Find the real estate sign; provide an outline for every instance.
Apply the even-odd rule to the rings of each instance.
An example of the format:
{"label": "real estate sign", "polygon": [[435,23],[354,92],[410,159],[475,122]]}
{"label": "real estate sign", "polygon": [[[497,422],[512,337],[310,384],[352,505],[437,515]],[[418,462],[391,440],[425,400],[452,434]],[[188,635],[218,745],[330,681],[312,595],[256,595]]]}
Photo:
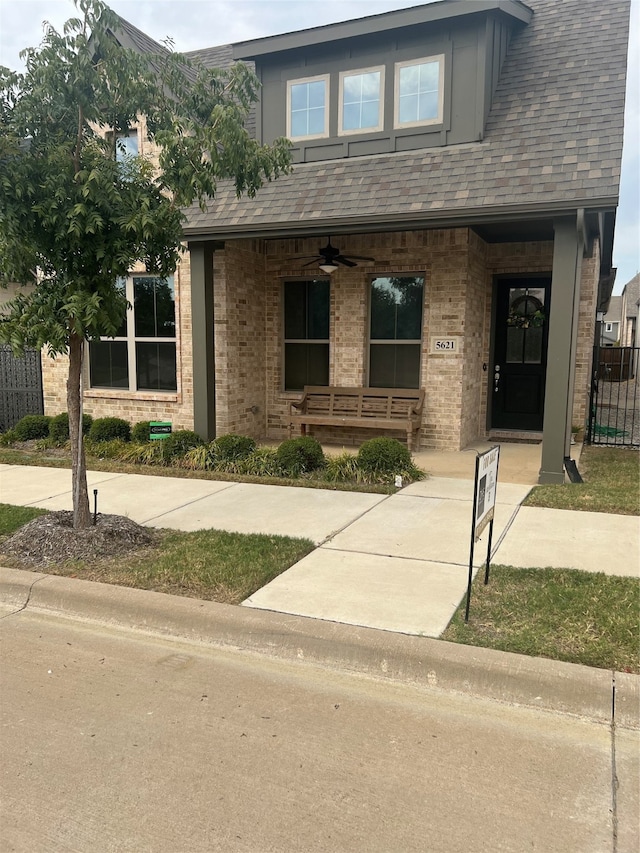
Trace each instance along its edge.
{"label": "real estate sign", "polygon": [[478,540],[487,525],[494,517],[500,446],[496,446],[478,456],[476,472],[475,491],[474,540]]}

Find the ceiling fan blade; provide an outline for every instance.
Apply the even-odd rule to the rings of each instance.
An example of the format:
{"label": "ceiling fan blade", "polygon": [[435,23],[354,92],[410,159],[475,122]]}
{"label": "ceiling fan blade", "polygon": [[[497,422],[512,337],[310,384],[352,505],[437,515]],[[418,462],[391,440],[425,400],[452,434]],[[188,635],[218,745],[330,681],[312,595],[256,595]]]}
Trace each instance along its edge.
{"label": "ceiling fan blade", "polygon": [[321,256],[317,255],[292,255],[294,256],[289,256],[290,259],[303,260],[308,260],[315,259]]}
{"label": "ceiling fan blade", "polygon": [[333,258],[333,263],[338,263],[344,265],[348,267],[354,267],[358,265],[355,262],[341,255],[338,255]]}
{"label": "ceiling fan blade", "polygon": [[375,259],[371,257],[363,256],[359,256],[350,254],[346,257],[354,259],[372,262],[375,262]]}
{"label": "ceiling fan blade", "polygon": [[301,266],[305,267],[324,262],[324,259],[319,256],[314,256],[311,260]]}

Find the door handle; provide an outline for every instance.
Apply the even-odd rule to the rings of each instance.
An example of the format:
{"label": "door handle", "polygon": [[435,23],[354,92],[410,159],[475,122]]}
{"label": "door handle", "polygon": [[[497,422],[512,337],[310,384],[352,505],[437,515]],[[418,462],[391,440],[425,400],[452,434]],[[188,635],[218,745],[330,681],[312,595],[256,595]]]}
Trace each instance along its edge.
{"label": "door handle", "polygon": [[494,393],[497,393],[499,390],[500,370],[501,368],[499,364],[496,364],[494,368]]}

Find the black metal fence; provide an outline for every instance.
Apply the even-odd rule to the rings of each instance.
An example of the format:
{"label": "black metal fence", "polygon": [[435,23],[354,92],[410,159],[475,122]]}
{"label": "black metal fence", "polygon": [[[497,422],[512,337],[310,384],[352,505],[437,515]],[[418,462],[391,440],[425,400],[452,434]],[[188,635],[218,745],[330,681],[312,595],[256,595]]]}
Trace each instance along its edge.
{"label": "black metal fence", "polygon": [[595,346],[593,356],[593,376],[587,437],[589,443],[602,445],[640,447],[640,386],[639,382],[640,354],[640,347],[601,347]]}
{"label": "black metal fence", "polygon": [[26,350],[24,357],[18,358],[14,357],[9,346],[4,345],[0,347],[0,433],[10,429],[26,414],[44,414],[41,360],[40,350]]}

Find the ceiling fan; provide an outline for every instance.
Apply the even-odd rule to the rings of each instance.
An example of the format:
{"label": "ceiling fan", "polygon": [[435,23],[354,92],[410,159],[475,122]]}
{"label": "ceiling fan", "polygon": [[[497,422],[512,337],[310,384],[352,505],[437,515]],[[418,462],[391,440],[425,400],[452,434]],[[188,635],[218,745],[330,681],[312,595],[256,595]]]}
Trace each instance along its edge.
{"label": "ceiling fan", "polygon": [[342,254],[340,250],[332,245],[329,237],[326,247],[319,248],[317,256],[294,256],[301,260],[310,259],[302,266],[310,266],[315,263],[318,263],[320,269],[327,273],[332,273],[338,268],[338,264],[348,267],[353,267],[357,266],[356,261],[366,261],[373,262],[375,259],[371,257],[352,255],[347,256]]}

